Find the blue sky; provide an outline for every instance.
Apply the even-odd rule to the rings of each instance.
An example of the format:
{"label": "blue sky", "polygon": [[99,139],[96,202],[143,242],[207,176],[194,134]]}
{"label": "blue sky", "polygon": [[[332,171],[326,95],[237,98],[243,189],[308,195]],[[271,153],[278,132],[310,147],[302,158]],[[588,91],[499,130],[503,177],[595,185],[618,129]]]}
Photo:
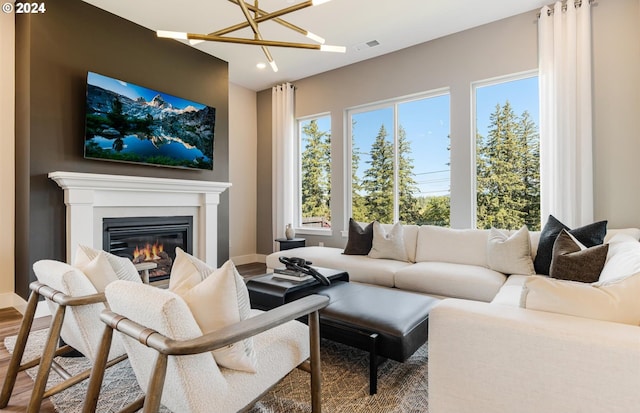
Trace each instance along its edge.
{"label": "blue sky", "polygon": [[112,78],[108,77],[92,72],[88,72],[88,77],[87,82],[92,85],[100,87],[128,97],[135,100],[139,97],[143,97],[147,101],[151,101],[156,95],[160,94],[164,100],[176,108],[182,109],[188,106],[192,106],[199,110],[204,108],[206,105],[184,99],[171,95]]}

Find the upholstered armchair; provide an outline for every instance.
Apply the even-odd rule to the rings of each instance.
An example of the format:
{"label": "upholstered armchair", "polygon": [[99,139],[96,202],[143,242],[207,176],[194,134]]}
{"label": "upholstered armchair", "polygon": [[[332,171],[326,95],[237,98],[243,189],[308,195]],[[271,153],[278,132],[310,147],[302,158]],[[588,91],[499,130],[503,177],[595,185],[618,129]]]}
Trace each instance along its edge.
{"label": "upholstered armchair", "polygon": [[[41,260],[32,265],[38,281],[30,284],[31,293],[8,368],[0,397],[0,408],[7,407],[19,372],[37,366],[38,370],[27,411],[39,412],[42,399],[60,392],[88,378],[90,369],[75,376],[71,375],[55,361],[55,357],[76,349],[93,362],[97,352],[102,335],[102,328],[99,321],[100,312],[105,309],[105,295],[100,290],[112,280],[121,277],[140,281],[140,277],[132,264],[120,258],[87,247],[77,253],[82,256],[74,266],[54,260]],[[49,331],[42,355],[35,359],[21,363],[35,314],[38,301],[41,297],[45,299],[52,315]],[[120,340],[114,340],[107,358],[109,367],[127,357]],[[51,370],[63,377],[63,382],[49,389],[45,389]],[[65,342],[65,346],[59,347],[60,337]]]}
{"label": "upholstered armchair", "polygon": [[[83,412],[92,412],[96,408],[107,358],[114,330],[122,333],[123,342],[137,380],[146,395],[122,411],[132,411],[143,406],[145,412],[156,412],[161,403],[172,411],[182,413],[211,411],[213,405],[217,412],[234,412],[248,409],[272,387],[292,370],[298,367],[311,373],[311,396],[312,412],[321,412],[320,387],[319,310],[328,304],[328,297],[312,295],[266,312],[251,309],[251,317],[204,335],[185,301],[176,292],[118,280],[106,287],[106,295],[111,311],[103,311],[100,318],[106,325],[103,338],[92,373]],[[253,341],[256,363],[255,373],[219,367],[212,351],[233,346],[249,337]],[[295,320],[308,314],[308,326]]]}

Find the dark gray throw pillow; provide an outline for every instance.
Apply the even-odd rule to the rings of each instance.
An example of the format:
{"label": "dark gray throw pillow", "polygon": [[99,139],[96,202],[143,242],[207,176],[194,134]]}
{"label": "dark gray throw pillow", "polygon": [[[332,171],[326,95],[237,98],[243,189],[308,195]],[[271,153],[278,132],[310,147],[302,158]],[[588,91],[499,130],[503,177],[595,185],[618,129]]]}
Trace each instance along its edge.
{"label": "dark gray throw pillow", "polygon": [[549,274],[552,278],[589,283],[597,282],[604,266],[607,256],[609,244],[599,245],[584,249],[582,249],[564,228],[557,237],[553,247],[553,255]]}
{"label": "dark gray throw pillow", "polygon": [[368,254],[372,247],[373,233],[373,222],[369,224],[363,229],[352,217],[349,221],[348,241],[343,254],[348,255],[368,255]]}
{"label": "dark gray throw pillow", "polygon": [[589,248],[593,246],[603,244],[606,233],[607,221],[601,221],[590,224],[571,230],[554,217],[551,214],[541,233],[537,253],[534,262],[534,266],[537,274],[542,274],[549,275],[549,271],[553,254],[553,247],[556,239],[561,230],[565,229],[573,236],[585,246]]}

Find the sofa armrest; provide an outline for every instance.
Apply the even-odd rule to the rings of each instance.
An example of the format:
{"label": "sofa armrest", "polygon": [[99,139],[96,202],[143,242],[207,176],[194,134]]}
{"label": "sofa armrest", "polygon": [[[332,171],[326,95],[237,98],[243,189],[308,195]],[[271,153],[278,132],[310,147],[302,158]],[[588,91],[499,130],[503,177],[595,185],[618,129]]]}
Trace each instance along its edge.
{"label": "sofa armrest", "polygon": [[429,413],[458,412],[526,413],[551,412],[617,412],[624,413],[640,410],[640,327],[486,303],[452,299],[446,299],[432,309],[429,319]]}

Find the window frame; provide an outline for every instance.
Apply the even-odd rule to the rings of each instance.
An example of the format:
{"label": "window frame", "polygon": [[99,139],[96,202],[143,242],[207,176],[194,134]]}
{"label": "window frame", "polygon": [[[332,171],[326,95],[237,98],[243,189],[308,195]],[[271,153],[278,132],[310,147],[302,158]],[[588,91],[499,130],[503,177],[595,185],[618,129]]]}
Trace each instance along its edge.
{"label": "window frame", "polygon": [[[398,147],[398,106],[405,103],[448,95],[451,103],[451,87],[443,87],[436,89],[365,104],[349,107],[344,110],[344,145],[343,149],[344,157],[344,202],[343,209],[344,213],[343,226],[344,230],[340,232],[343,237],[348,237],[348,225],[349,219],[352,215],[352,163],[352,120],[353,116],[358,114],[387,108],[391,107],[393,111],[393,134],[394,156],[394,192],[393,196],[394,202],[393,210],[394,218],[394,223],[398,221],[399,213],[398,172],[399,167],[397,145]],[[449,106],[449,125],[451,121],[451,109]],[[449,127],[449,135],[451,132],[451,127]]]}
{"label": "window frame", "polygon": [[[308,235],[331,236],[333,233],[333,228],[335,224],[332,219],[332,224],[331,228],[311,228],[302,226],[302,134],[302,123],[313,120],[327,117],[329,120],[329,133],[333,139],[332,126],[332,121],[331,112],[321,112],[321,113],[299,117],[295,119],[296,125],[296,138],[294,143],[295,159],[296,164],[294,178],[294,193],[295,205],[294,209],[295,213],[293,226],[297,235]],[[331,167],[330,187],[332,187],[333,177],[333,151],[331,151],[330,167]],[[330,198],[329,202],[330,210],[334,200]]]}
{"label": "window frame", "polygon": [[[477,210],[478,206],[477,197],[477,144],[476,136],[477,130],[477,88],[497,85],[514,81],[522,80],[540,76],[538,68],[509,74],[471,82],[470,86],[471,94],[471,150],[471,160],[472,182],[471,228],[477,229]],[[540,125],[538,123],[538,134]],[[539,91],[538,93],[538,102],[539,100]]]}

